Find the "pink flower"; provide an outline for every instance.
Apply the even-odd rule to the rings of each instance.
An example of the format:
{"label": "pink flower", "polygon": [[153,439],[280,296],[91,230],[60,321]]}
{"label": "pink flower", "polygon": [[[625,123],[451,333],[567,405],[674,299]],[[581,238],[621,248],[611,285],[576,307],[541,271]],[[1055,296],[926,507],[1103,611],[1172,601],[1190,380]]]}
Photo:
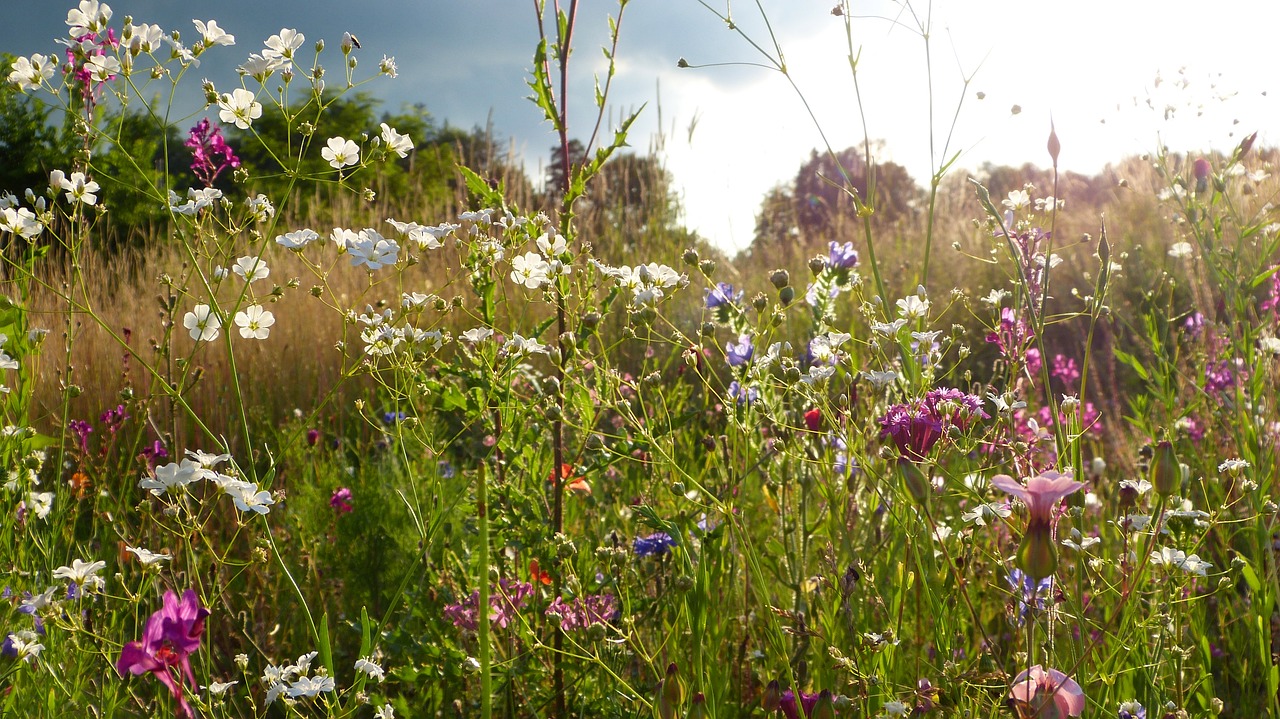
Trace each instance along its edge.
{"label": "pink flower", "polygon": [[1039,475],[1029,478],[1026,487],[1008,475],[997,475],[990,480],[993,486],[1019,499],[1027,506],[1031,516],[1031,523],[1048,525],[1052,524],[1052,511],[1055,505],[1065,497],[1083,488],[1084,484],[1073,480],[1070,476],[1051,471],[1044,471]]}
{"label": "pink flower", "polygon": [[1051,717],[1079,717],[1085,709],[1085,698],[1082,688],[1077,682],[1056,669],[1046,669],[1039,665],[1035,665],[1019,674],[1015,679],[1010,692],[1013,699],[1030,708],[1030,714],[1024,713],[1019,715],[1047,719]]}
{"label": "pink flower", "polygon": [[116,666],[120,675],[132,674],[138,676],[148,673],[154,674],[179,702],[180,709],[188,717],[194,717],[194,712],[184,697],[181,681],[184,676],[197,693],[199,688],[189,663],[189,655],[198,649],[205,619],[210,613],[208,609],[201,607],[196,592],[187,588],[180,601],[173,591],[167,591],[163,598],[163,607],[149,617],[141,642],[135,641],[126,643]]}

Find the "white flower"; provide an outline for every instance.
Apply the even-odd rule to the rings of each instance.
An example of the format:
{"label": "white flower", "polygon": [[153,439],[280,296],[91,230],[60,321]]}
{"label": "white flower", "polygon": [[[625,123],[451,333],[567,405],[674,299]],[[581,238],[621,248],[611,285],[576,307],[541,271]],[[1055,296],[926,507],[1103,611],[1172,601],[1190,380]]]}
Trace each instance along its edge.
{"label": "white flower", "polygon": [[537,289],[550,282],[548,276],[549,264],[538,254],[531,251],[521,256],[517,256],[512,259],[512,269],[510,276],[512,283],[520,284],[530,289]]}
{"label": "white flower", "polygon": [[275,322],[273,313],[256,304],[248,307],[244,310],[236,313],[234,321],[239,328],[240,335],[245,338],[252,339],[265,339],[269,336],[270,328]]}
{"label": "white flower", "polygon": [[801,381],[806,384],[813,385],[818,384],[834,376],[836,368],[832,366],[815,366],[808,367],[808,373],[801,376]]}
{"label": "white flower", "polygon": [[966,522],[972,522],[979,526],[985,526],[987,521],[987,517],[996,518],[1005,518],[1011,515],[1011,508],[1007,502],[995,502],[976,506],[973,510],[966,512],[961,515],[961,519]]}
{"label": "white flower", "polygon": [[128,546],[126,544],[126,550],[135,555],[140,563],[144,566],[152,566],[164,561],[168,561],[172,558],[167,554],[161,554],[155,553],[143,548]]}
{"label": "white flower", "polygon": [[344,167],[357,164],[359,160],[360,149],[355,142],[339,136],[328,139],[326,147],[321,150],[322,157],[334,168],[340,170]]}
{"label": "white flower", "polygon": [[101,83],[106,82],[122,71],[122,67],[118,60],[114,57],[108,56],[92,56],[86,62],[84,67],[92,81]]}
{"label": "white flower", "polygon": [[125,26],[123,34],[123,39],[131,54],[150,53],[159,48],[162,43],[164,32],[160,26],[155,24],[147,25],[134,25],[130,24]]}
{"label": "white flower", "polygon": [[895,701],[889,701],[884,703],[883,708],[886,716],[905,716],[908,711],[908,707],[902,702],[894,700]]}
{"label": "white flower", "polygon": [[394,710],[391,704],[385,704],[375,712],[374,719],[394,719]]}
{"label": "white flower", "polygon": [[180,463],[171,463],[156,467],[153,474],[145,477],[139,483],[140,488],[148,490],[157,497],[171,491],[183,488],[192,482],[200,479],[204,476],[199,465],[189,459],[183,458]]}
{"label": "white flower", "polygon": [[930,307],[930,302],[926,299],[922,299],[917,295],[911,295],[905,298],[899,299],[896,303],[900,316],[909,320],[926,318]]}
{"label": "white flower", "polygon": [[1025,190],[1014,190],[1009,192],[1007,199],[1003,200],[1002,204],[1009,209],[1015,211],[1027,206],[1030,202],[1029,193]]}
{"label": "white flower", "polygon": [[395,129],[388,126],[385,122],[381,124],[381,138],[385,144],[388,150],[396,153],[399,157],[403,158],[407,157],[408,152],[414,149],[413,141],[406,135],[399,134]]}
{"label": "white flower", "polygon": [[99,184],[92,180],[88,180],[83,172],[73,172],[69,179],[61,179],[61,189],[66,191],[66,200],[70,203],[82,202],[87,205],[94,206],[97,201],[96,194],[100,188]]}
{"label": "white flower", "polygon": [[262,117],[262,105],[255,101],[255,96],[253,92],[242,88],[238,88],[229,93],[224,93],[219,97],[217,105],[221,108],[219,115],[221,121],[225,123],[233,123],[238,129],[248,129],[254,120]]}
{"label": "white flower", "polygon": [[289,64],[277,58],[263,56],[253,52],[245,62],[235,69],[242,75],[248,75],[263,82],[267,77],[276,71],[287,67]]}
{"label": "white flower", "polygon": [[488,339],[493,336],[494,332],[491,328],[477,327],[465,331],[461,333],[461,338],[465,341],[471,344],[477,344]]}
{"label": "white flower", "polygon": [[431,296],[423,293],[413,292],[411,293],[403,293],[402,298],[402,305],[403,309],[420,308],[424,306]]}
{"label": "white flower", "polygon": [[171,56],[179,59],[184,66],[190,66],[199,67],[200,61],[196,58],[194,53],[171,35],[165,35],[162,40],[171,47]]}
{"label": "white flower", "polygon": [[355,663],[354,667],[356,671],[364,673],[375,679],[380,683],[385,680],[385,670],[370,658],[360,658]]}
{"label": "white flower", "polygon": [[10,207],[0,210],[0,230],[10,232],[28,240],[35,238],[42,232],[43,226],[32,211],[23,207],[14,208]]}
{"label": "white flower", "polygon": [[901,318],[889,323],[876,322],[872,322],[870,327],[874,332],[885,335],[887,337],[894,337],[901,328],[905,326],[907,320]]}
{"label": "white flower", "polygon": [[1270,336],[1264,336],[1259,339],[1259,349],[1265,353],[1276,355],[1280,355],[1280,339]]}
{"label": "white flower", "polygon": [[211,47],[216,45],[227,46],[235,45],[235,38],[217,26],[216,21],[212,20],[205,22],[197,20],[192,20],[198,32],[202,35],[202,40],[205,47]]}
{"label": "white flower", "polygon": [[895,381],[898,376],[896,372],[890,371],[865,371],[862,375],[878,389],[882,389]]}
{"label": "white flower", "polygon": [[504,344],[503,349],[507,352],[514,355],[524,355],[547,352],[547,346],[532,338],[526,338],[518,334],[513,334],[511,338]]}
{"label": "white flower", "polygon": [[269,219],[275,215],[275,209],[268,197],[262,194],[257,194],[256,196],[247,198],[245,204],[256,221],[263,222]]}
{"label": "white flower", "polygon": [[394,79],[398,76],[398,69],[394,58],[384,55],[379,64],[380,72]]}
{"label": "white flower", "polygon": [[[81,0],[77,9],[68,10],[66,24],[72,29],[71,36],[77,39],[87,33],[95,33],[103,29],[112,16],[112,9],[107,5],[96,0]],[[82,30],[86,32],[76,32]]]}
{"label": "white flower", "polygon": [[1083,551],[1102,542],[1099,537],[1083,537],[1079,530],[1073,528],[1070,533],[1069,538],[1061,540],[1061,544],[1076,551]]}
{"label": "white flower", "polygon": [[9,82],[17,86],[18,90],[36,89],[53,76],[58,63],[52,58],[39,54],[33,54],[30,58],[24,57],[17,58],[12,65],[11,71],[7,78]]}
{"label": "white flower", "polygon": [[212,696],[221,696],[226,693],[227,690],[239,683],[237,679],[236,681],[224,682],[215,682],[212,684],[205,687]]}
{"label": "white flower", "polygon": [[208,304],[196,304],[192,310],[184,315],[183,324],[189,332],[192,339],[198,341],[212,341],[220,335],[221,321]]}
{"label": "white flower", "polygon": [[319,239],[318,234],[312,230],[308,229],[301,229],[281,235],[276,237],[276,242],[287,249],[294,250],[300,250],[315,241]]}
{"label": "white flower", "polygon": [[55,495],[51,492],[32,492],[27,494],[27,503],[34,515],[39,519],[46,519],[52,510],[52,503]]}
{"label": "white flower", "polygon": [[99,560],[91,562],[85,562],[77,557],[70,567],[64,565],[54,570],[53,575],[54,579],[65,579],[69,582],[86,589],[101,589],[105,584],[105,580],[98,576],[98,573],[106,567],[105,561]]}
{"label": "white flower", "polygon": [[567,254],[568,250],[566,239],[561,235],[557,233],[552,239],[549,234],[545,233],[536,239],[536,244],[544,255],[551,258],[557,258]]}
{"label": "white flower", "polygon": [[274,501],[269,491],[260,490],[256,484],[239,480],[232,480],[225,483],[223,487],[224,492],[231,497],[237,509],[242,512],[254,512],[264,515],[268,513]]}
{"label": "white flower", "polygon": [[305,43],[305,36],[294,29],[283,28],[279,33],[268,38],[265,43],[266,49],[262,54],[264,58],[292,61],[295,53]]}
{"label": "white flower", "polygon": [[1122,490],[1127,488],[1133,490],[1139,497],[1152,489],[1152,485],[1148,480],[1142,479],[1135,480],[1129,479],[1120,481],[1120,487]]}
{"label": "white flower", "polygon": [[251,283],[257,280],[267,278],[271,272],[265,263],[259,256],[244,256],[237,259],[231,269],[235,274],[247,283]]}
{"label": "white flower", "polygon": [[44,649],[44,645],[38,642],[38,635],[30,630],[19,630],[9,635],[8,640],[17,660],[31,663],[40,653]]}
{"label": "white flower", "polygon": [[288,695],[293,698],[304,697],[314,697],[323,692],[332,692],[335,688],[335,682],[333,677],[302,677],[296,680],[287,690]]}
{"label": "white flower", "polygon": [[982,302],[996,308],[1001,305],[1003,299],[1011,294],[1007,291],[1003,290],[992,289],[989,294],[981,299]]}
{"label": "white flower", "polygon": [[1169,257],[1178,259],[1191,257],[1193,253],[1193,249],[1190,243],[1183,241],[1171,245],[1167,253]]}
{"label": "white flower", "polygon": [[351,256],[351,265],[355,267],[363,264],[371,271],[380,269],[385,266],[395,264],[398,258],[399,246],[394,240],[386,239],[373,229],[366,228],[355,235],[355,239],[346,239],[346,250]]}
{"label": "white flower", "polygon": [[1201,576],[1206,576],[1206,570],[1213,566],[1199,558],[1197,554],[1187,555],[1179,550],[1169,547],[1165,547],[1157,551],[1151,551],[1150,560],[1153,564],[1176,568]]}
{"label": "white flower", "polygon": [[1238,458],[1233,458],[1222,462],[1218,467],[1218,471],[1235,476],[1239,476],[1244,470],[1252,467],[1248,461]]}

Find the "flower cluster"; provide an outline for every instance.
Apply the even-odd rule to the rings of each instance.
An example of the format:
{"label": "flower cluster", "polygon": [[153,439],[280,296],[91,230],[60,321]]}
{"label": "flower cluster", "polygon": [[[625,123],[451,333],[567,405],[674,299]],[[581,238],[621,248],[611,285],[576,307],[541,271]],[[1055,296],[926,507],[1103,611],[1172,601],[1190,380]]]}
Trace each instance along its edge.
{"label": "flower cluster", "polygon": [[212,126],[207,117],[188,130],[189,136],[184,145],[192,150],[192,170],[205,186],[211,186],[220,174],[227,169],[236,169],[242,164],[221,133],[221,128]]}
{"label": "flower cluster", "polygon": [[313,651],[298,658],[295,663],[281,667],[269,665],[259,679],[267,688],[265,700],[268,705],[283,695],[291,699],[314,698],[321,694],[335,691],[336,685],[334,678],[324,675],[323,668],[312,674],[311,664],[319,654]]}
{"label": "flower cluster", "polygon": [[564,602],[561,597],[556,597],[545,611],[546,616],[559,619],[561,628],[566,631],[585,629],[593,625],[612,622],[618,615],[618,603],[616,597],[610,594],[600,594],[598,595],[588,595],[576,598],[569,602]]}
{"label": "flower cluster", "polygon": [[[490,605],[488,616],[490,622],[505,629],[515,618],[527,603],[534,592],[534,586],[529,583],[504,579],[491,589],[489,600]],[[479,590],[476,590],[461,602],[445,606],[444,614],[456,627],[475,632],[478,626]]]}
{"label": "flower cluster", "polygon": [[657,532],[644,537],[636,537],[633,543],[633,548],[636,555],[640,557],[653,556],[661,556],[667,554],[677,543],[670,535],[664,532]]}
{"label": "flower cluster", "polygon": [[952,426],[964,433],[978,419],[986,419],[988,415],[982,408],[983,401],[980,397],[952,388],[938,388],[927,393],[923,399],[891,406],[884,416],[879,419],[882,428],[879,436],[891,438],[903,457],[916,462],[922,462],[937,442]]}

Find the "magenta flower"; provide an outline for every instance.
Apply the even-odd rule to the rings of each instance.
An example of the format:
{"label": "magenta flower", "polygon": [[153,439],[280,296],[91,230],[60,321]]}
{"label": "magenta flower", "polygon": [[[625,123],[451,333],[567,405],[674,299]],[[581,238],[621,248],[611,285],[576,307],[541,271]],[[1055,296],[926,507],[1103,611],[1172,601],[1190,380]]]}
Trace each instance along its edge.
{"label": "magenta flower", "polygon": [[172,590],[165,592],[162,608],[151,615],[147,622],[142,641],[134,641],[126,643],[116,666],[119,674],[123,677],[127,674],[138,676],[148,673],[154,674],[179,702],[180,710],[188,717],[194,717],[194,712],[185,699],[182,687],[183,676],[190,684],[193,691],[198,692],[199,686],[190,667],[189,655],[198,649],[205,619],[211,613],[201,605],[194,590],[187,589],[180,600]]}
{"label": "magenta flower", "polygon": [[1027,716],[1042,719],[1080,716],[1085,709],[1085,698],[1083,690],[1077,682],[1056,669],[1046,669],[1038,664],[1022,672],[1015,679],[1010,692],[1013,699],[1029,709],[1031,713],[1021,713],[1020,716]]}
{"label": "magenta flower", "polygon": [[782,693],[779,703],[779,710],[788,719],[800,719],[802,711],[804,717],[810,717],[819,698],[819,694],[801,692],[797,693],[791,690],[787,690]]}
{"label": "magenta flower", "polygon": [[329,503],[332,508],[340,514],[345,513],[349,513],[355,509],[351,503],[352,493],[350,489],[345,487],[341,487],[332,493]]}

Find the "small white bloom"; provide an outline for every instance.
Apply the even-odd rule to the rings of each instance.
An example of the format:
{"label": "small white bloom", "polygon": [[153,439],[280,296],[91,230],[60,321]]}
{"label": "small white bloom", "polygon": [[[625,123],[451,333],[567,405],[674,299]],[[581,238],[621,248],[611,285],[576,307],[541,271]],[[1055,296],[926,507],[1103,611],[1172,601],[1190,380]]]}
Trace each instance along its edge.
{"label": "small white bloom", "polygon": [[193,482],[203,478],[200,465],[184,457],[179,463],[171,463],[156,467],[153,474],[145,476],[139,483],[140,488],[148,490],[157,497],[183,488]]}
{"label": "small white bloom", "polygon": [[461,338],[465,341],[471,344],[477,344],[488,339],[493,336],[494,332],[492,329],[484,327],[477,327],[465,331],[461,333]]}
{"label": "small white bloom", "polygon": [[235,681],[225,682],[215,682],[212,684],[205,687],[212,696],[221,696],[226,693],[227,690],[239,683],[236,679]]}
{"label": "small white bloom", "polygon": [[168,561],[172,558],[167,554],[161,554],[155,553],[143,548],[128,546],[126,544],[126,550],[135,555],[140,563],[144,566],[152,566],[164,561]]}
{"label": "small white bloom", "polygon": [[1179,259],[1191,257],[1193,253],[1193,249],[1190,243],[1184,241],[1175,243],[1171,245],[1167,253],[1169,257]]}
{"label": "small white bloom", "polygon": [[1007,199],[1003,200],[1002,204],[1009,209],[1016,211],[1029,205],[1030,201],[1029,193],[1024,189],[1022,190],[1013,190],[1008,193]]}
{"label": "small white bloom", "polygon": [[1238,476],[1246,469],[1252,467],[1248,461],[1238,458],[1233,458],[1222,462],[1218,467],[1218,471],[1224,473],[1234,476]]}
{"label": "small white bloom", "polygon": [[225,93],[220,96],[217,103],[220,108],[219,118],[223,123],[233,123],[238,129],[248,129],[254,120],[262,117],[262,105],[256,101],[254,93],[242,88],[238,88],[229,93]]}
{"label": "small white bloom", "polygon": [[208,304],[196,304],[191,312],[185,313],[183,322],[184,326],[189,332],[192,339],[198,341],[212,341],[218,337],[221,326],[221,321]]}
{"label": "small white bloom", "polygon": [[266,339],[269,335],[270,327],[274,325],[275,320],[272,313],[258,305],[252,305],[235,315],[234,322],[239,328],[240,335],[245,338],[252,339]]}
{"label": "small white bloom", "polygon": [[374,719],[394,719],[394,710],[391,704],[384,704],[375,712]]}
{"label": "small white bloom", "polygon": [[414,147],[413,141],[406,135],[401,134],[384,122],[381,125],[381,138],[388,150],[395,152],[400,158],[405,158]]}
{"label": "small white bloom", "polygon": [[355,142],[339,136],[328,139],[326,147],[322,148],[321,155],[334,168],[340,170],[345,167],[359,163],[360,149]]}
{"label": "small white bloom", "polygon": [[88,180],[83,172],[73,172],[69,179],[62,179],[60,188],[66,191],[65,195],[67,202],[72,203],[80,202],[92,206],[96,204],[97,200],[96,194],[100,188],[99,184],[92,180]]}
{"label": "small white bloom", "polygon": [[97,574],[106,567],[105,561],[99,560],[91,562],[85,562],[77,557],[70,566],[63,566],[54,570],[53,575],[54,579],[64,579],[84,589],[100,589],[105,585],[105,581]]}
{"label": "small white bloom", "polygon": [[223,484],[223,491],[231,497],[237,509],[242,512],[253,512],[264,515],[268,513],[274,502],[270,492],[264,490],[260,490],[256,484],[239,480],[232,480]]}
{"label": "small white bloom", "polygon": [[44,649],[44,645],[38,642],[38,635],[30,630],[19,630],[9,635],[8,640],[17,660],[31,663],[40,653]]}
{"label": "small white bloom", "polygon": [[291,684],[286,691],[291,698],[305,697],[315,697],[322,693],[334,691],[336,685],[334,679],[328,676],[318,677],[301,677]]}
{"label": "small white bloom", "polygon": [[928,299],[923,299],[917,295],[911,295],[896,302],[900,316],[908,320],[919,319],[926,319],[930,307],[930,303]]}
{"label": "small white bloom", "polygon": [[37,519],[46,519],[51,512],[54,495],[52,492],[30,492],[27,496],[27,504]]}
{"label": "small white bloom", "polygon": [[283,28],[279,33],[268,38],[265,43],[266,49],[262,54],[265,58],[289,61],[293,60],[295,52],[305,43],[305,36],[294,29]]}
{"label": "small white bloom", "polygon": [[379,68],[380,72],[394,79],[398,76],[398,70],[395,58],[384,55],[379,64]]}
{"label": "small white bloom", "polygon": [[385,680],[385,670],[371,659],[373,658],[365,657],[357,660],[354,666],[355,670],[366,674],[371,678],[375,679],[380,683]]}
{"label": "small white bloom", "polygon": [[202,41],[205,47],[211,47],[219,45],[224,46],[230,46],[235,44],[235,39],[233,35],[227,33],[218,26],[215,20],[210,20],[206,22],[197,20],[192,21],[197,30],[202,36]]}
{"label": "small white bloom", "polygon": [[294,250],[300,250],[319,239],[319,235],[311,229],[301,229],[281,235],[276,237],[276,243],[287,249]]}
{"label": "small white bloom", "polygon": [[58,64],[56,60],[41,54],[33,54],[30,58],[24,57],[17,58],[12,65],[11,71],[7,78],[9,82],[17,86],[20,92],[29,89],[36,89],[52,77]]}
{"label": "small white bloom", "polygon": [[237,259],[236,263],[231,268],[234,273],[243,280],[248,283],[269,277],[270,271],[265,262],[258,256],[244,256]]}

